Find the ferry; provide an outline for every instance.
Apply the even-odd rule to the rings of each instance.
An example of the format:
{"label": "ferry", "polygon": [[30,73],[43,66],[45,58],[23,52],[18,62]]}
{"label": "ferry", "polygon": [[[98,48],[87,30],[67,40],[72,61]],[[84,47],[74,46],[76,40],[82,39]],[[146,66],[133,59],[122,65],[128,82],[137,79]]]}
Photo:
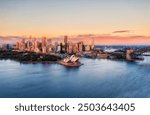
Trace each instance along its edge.
{"label": "ferry", "polygon": [[72,56],[67,56],[67,57],[60,61],[58,61],[58,65],[59,64],[69,67],[78,67],[82,65],[84,65],[80,62],[78,57],[74,55],[70,55]]}

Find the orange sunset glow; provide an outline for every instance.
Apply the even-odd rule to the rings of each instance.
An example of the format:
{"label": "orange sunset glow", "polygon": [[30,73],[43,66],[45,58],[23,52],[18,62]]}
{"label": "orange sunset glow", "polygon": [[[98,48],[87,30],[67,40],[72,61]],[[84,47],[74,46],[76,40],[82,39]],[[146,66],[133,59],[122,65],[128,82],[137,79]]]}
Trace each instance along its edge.
{"label": "orange sunset glow", "polygon": [[[16,37],[20,38],[24,37],[27,38],[31,36],[39,38],[43,36],[50,38],[56,38],[60,39],[65,35],[69,36],[70,39],[75,40],[86,41],[86,39],[90,39],[91,37],[95,38],[95,44],[150,44],[150,1],[146,0],[139,1],[139,0],[96,0],[74,0],[76,1],[70,0],[27,0],[26,1],[20,0],[13,0],[9,1],[1,0],[0,3],[0,42],[12,42],[16,40]],[[92,36],[89,35],[92,34]]]}

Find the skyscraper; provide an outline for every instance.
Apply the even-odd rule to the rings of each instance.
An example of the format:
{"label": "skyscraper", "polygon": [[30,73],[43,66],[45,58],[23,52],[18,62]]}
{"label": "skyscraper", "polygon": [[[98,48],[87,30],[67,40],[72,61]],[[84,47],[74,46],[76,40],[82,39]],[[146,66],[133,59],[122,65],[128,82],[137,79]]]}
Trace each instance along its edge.
{"label": "skyscraper", "polygon": [[22,51],[25,51],[26,47],[25,43],[25,39],[22,39],[21,44],[20,46],[19,46]]}
{"label": "skyscraper", "polygon": [[95,45],[94,44],[95,40],[96,39],[92,38],[91,45],[91,49],[93,50]]}
{"label": "skyscraper", "polygon": [[73,44],[74,43],[70,42],[68,48],[68,53],[72,53],[73,51]]}
{"label": "skyscraper", "polygon": [[73,53],[77,53],[78,51],[78,45],[79,44],[75,43],[73,45]]}
{"label": "skyscraper", "polygon": [[16,42],[16,49],[19,49],[19,42]]}
{"label": "skyscraper", "polygon": [[64,36],[64,43],[67,44],[68,40],[68,36]]}
{"label": "skyscraper", "polygon": [[44,53],[45,55],[46,51],[46,46],[47,44],[46,37],[43,37],[42,40],[42,53]]}
{"label": "skyscraper", "polygon": [[83,42],[79,42],[78,44],[78,48],[79,52],[83,52]]}
{"label": "skyscraper", "polygon": [[47,48],[47,53],[51,53],[52,51],[53,45],[52,44],[52,40],[51,39],[47,39],[47,43],[46,50]]}
{"label": "skyscraper", "polygon": [[34,52],[39,53],[40,51],[38,47],[38,42],[36,38],[34,38],[33,42],[34,40]]}
{"label": "skyscraper", "polygon": [[65,52],[67,52],[68,39],[68,36],[64,36],[64,44]]}

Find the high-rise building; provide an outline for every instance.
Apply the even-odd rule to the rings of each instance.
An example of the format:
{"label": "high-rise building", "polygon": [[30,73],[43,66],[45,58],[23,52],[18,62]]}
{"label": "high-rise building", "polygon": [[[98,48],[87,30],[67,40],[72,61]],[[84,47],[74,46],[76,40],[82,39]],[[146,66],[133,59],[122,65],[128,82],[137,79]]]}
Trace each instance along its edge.
{"label": "high-rise building", "polygon": [[91,45],[91,49],[93,50],[95,45],[95,43],[94,45],[95,40],[96,39],[92,38]]}
{"label": "high-rise building", "polygon": [[59,44],[60,43],[56,42],[53,44],[52,45],[52,40],[50,39],[46,39],[46,37],[44,37],[43,36],[42,41],[39,41],[38,39],[30,37],[29,39],[25,41],[25,39],[21,39],[23,40],[16,43],[16,49],[19,49],[21,51],[27,51],[39,53],[39,52],[44,53],[44,54],[49,53],[49,54],[53,52],[56,53],[82,53],[84,51],[90,51],[92,47],[93,49],[94,47],[94,39],[92,39],[92,41],[91,45],[87,44],[89,45],[84,45],[84,43],[82,41],[77,43],[69,42],[68,41],[68,36],[64,36],[64,41]]}
{"label": "high-rise building", "polygon": [[44,53],[46,53],[46,48],[47,44],[46,37],[45,37],[43,38],[42,39],[42,53],[46,54]]}
{"label": "high-rise building", "polygon": [[25,51],[26,47],[25,43],[25,39],[21,39],[23,40],[20,42],[19,48],[21,51]]}
{"label": "high-rise building", "polygon": [[64,44],[65,52],[67,52],[68,42],[68,36],[64,36]]}
{"label": "high-rise building", "polygon": [[53,48],[52,41],[51,39],[47,39],[47,46],[46,47],[47,53],[51,53]]}
{"label": "high-rise building", "polygon": [[83,42],[79,42],[78,44],[78,48],[79,52],[83,52]]}
{"label": "high-rise building", "polygon": [[56,52],[59,53],[60,53],[61,47],[62,46],[58,45],[56,47]]}
{"label": "high-rise building", "polygon": [[34,52],[35,52],[36,46],[36,38],[33,38],[32,41],[33,47],[32,47]]}
{"label": "high-rise building", "polygon": [[64,43],[67,44],[68,40],[68,36],[64,36]]}
{"label": "high-rise building", "polygon": [[78,51],[78,45],[79,44],[75,43],[73,45],[73,53],[77,53]]}
{"label": "high-rise building", "polygon": [[73,43],[71,41],[68,45],[68,53],[72,53],[73,51]]}
{"label": "high-rise building", "polygon": [[46,47],[47,43],[47,41],[46,37],[43,37],[42,40],[42,47]]}
{"label": "high-rise building", "polygon": [[62,53],[66,53],[66,49],[65,44],[61,42],[60,45],[61,48],[60,52]]}
{"label": "high-rise building", "polygon": [[34,43],[33,42],[34,46],[33,44],[34,49],[34,52],[39,53],[40,51],[38,46],[38,42],[36,38],[33,39]]}
{"label": "high-rise building", "polygon": [[63,45],[61,41],[60,46],[60,53],[63,53]]}
{"label": "high-rise building", "polygon": [[19,49],[19,42],[16,42],[16,49]]}
{"label": "high-rise building", "polygon": [[27,49],[26,47],[27,51],[31,51],[32,45],[32,43],[29,39],[26,43],[27,45]]}

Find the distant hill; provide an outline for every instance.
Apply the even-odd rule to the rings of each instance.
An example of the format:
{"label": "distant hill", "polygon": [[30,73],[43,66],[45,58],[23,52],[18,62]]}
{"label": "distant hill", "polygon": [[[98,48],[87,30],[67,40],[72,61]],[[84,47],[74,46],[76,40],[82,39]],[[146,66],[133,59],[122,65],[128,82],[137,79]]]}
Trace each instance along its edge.
{"label": "distant hill", "polygon": [[17,36],[16,36],[0,36],[0,43],[6,43],[10,44],[17,43],[15,42],[24,38]]}

